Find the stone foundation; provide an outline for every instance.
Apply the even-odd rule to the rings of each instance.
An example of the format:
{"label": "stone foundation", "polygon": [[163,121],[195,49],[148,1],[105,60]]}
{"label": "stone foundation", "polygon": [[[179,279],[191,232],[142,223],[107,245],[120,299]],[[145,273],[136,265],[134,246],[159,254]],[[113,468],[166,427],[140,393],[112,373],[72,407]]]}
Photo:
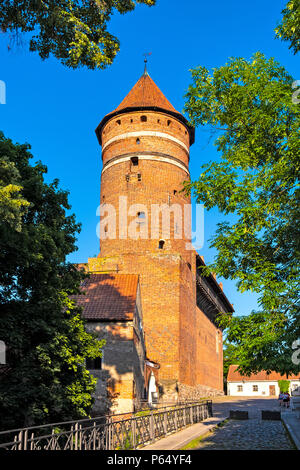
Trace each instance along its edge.
{"label": "stone foundation", "polygon": [[202,385],[198,385],[195,387],[190,386],[185,384],[181,384],[176,381],[172,380],[167,381],[165,380],[159,382],[159,404],[170,403],[175,403],[179,401],[194,401],[205,398],[209,397],[224,396],[224,392],[220,390],[208,386]]}
{"label": "stone foundation", "polygon": [[218,390],[208,386],[202,385],[197,385],[196,387],[192,387],[184,384],[178,384],[178,388],[179,390],[178,394],[179,396],[179,400],[191,400],[191,401],[209,397],[223,396],[224,394],[223,390]]}

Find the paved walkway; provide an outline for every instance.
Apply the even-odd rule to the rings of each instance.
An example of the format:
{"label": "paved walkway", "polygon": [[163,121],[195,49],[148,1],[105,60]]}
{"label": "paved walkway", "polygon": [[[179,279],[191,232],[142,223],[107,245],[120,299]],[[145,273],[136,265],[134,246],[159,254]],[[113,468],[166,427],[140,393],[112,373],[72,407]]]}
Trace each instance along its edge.
{"label": "paved walkway", "polygon": [[152,444],[144,447],[139,450],[176,450],[181,449],[189,443],[190,441],[195,439],[201,435],[203,435],[212,430],[219,424],[227,417],[220,418],[216,418],[212,417],[200,423],[195,424],[184,429],[175,434],[172,434],[164,438],[159,440]]}
{"label": "paved walkway", "polygon": [[[294,412],[290,410],[282,410],[282,419],[285,424],[285,427],[281,421],[269,421],[261,420],[261,410],[279,410],[278,400],[273,398],[231,397],[218,397],[213,400],[213,417],[160,440],[151,445],[144,447],[143,450],[169,450],[182,449],[191,441],[210,432],[209,436],[205,436],[197,448],[200,450],[220,449],[227,450],[236,449],[243,450],[262,449],[291,450],[295,449],[288,435],[289,433],[297,445],[297,435],[300,442],[300,421],[296,416]],[[217,426],[229,417],[229,410],[248,410],[249,420],[242,421],[230,420],[219,428]]]}
{"label": "paved walkway", "polygon": [[230,420],[222,427],[216,430],[210,435],[204,438],[193,450],[295,450],[281,421],[267,421],[256,418],[243,421]]}

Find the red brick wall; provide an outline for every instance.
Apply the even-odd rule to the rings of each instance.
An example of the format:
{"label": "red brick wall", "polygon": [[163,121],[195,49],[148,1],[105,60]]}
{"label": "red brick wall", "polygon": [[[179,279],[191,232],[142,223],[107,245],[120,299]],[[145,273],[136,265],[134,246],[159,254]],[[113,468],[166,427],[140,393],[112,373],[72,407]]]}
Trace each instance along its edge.
{"label": "red brick wall", "polygon": [[[187,130],[183,124],[171,116],[162,113],[145,111],[147,112],[134,112],[120,115],[113,118],[107,122],[102,131],[102,147],[104,147],[102,157],[103,163],[107,163],[108,160],[114,157],[128,152],[151,151],[166,153],[179,159],[188,166],[189,154],[181,145],[170,140],[159,137],[141,136],[139,146],[136,142],[136,137],[130,137],[126,139],[118,140],[105,147],[106,143],[111,139],[124,134],[132,132],[137,132],[150,131],[168,134],[179,140],[189,149],[189,135]],[[141,122],[141,116],[147,116],[147,122]],[[117,124],[120,120],[121,124]],[[172,122],[168,125],[168,121]]]}
{"label": "red brick wall", "polygon": [[[170,239],[160,230],[156,239],[150,239],[151,219],[148,219],[148,238],[134,240],[128,239],[120,239],[119,215],[119,196],[127,196],[128,209],[132,204],[144,204],[147,214],[151,214],[151,204],[178,204],[183,212],[184,204],[190,204],[190,198],[180,193],[184,181],[188,180],[189,176],[186,170],[168,162],[140,159],[137,167],[130,161],[120,162],[103,169],[101,179],[101,203],[112,204],[116,211],[116,239],[102,239],[100,257],[89,260],[89,269],[93,271],[116,270],[126,273],[136,273],[140,275],[140,281],[146,349],[149,360],[160,363],[159,381],[163,386],[165,392],[172,394],[179,383],[194,387],[200,384],[220,388],[219,377],[220,359],[213,350],[212,337],[215,332],[208,319],[196,307],[195,252],[186,249],[186,243],[190,241],[190,234],[182,234],[181,239],[175,239],[181,227],[175,227],[172,215]],[[102,144],[104,148],[102,155],[104,164],[111,164],[116,157],[132,153],[144,155],[149,152],[163,158],[170,156],[187,168],[189,159],[189,135],[183,123],[166,114],[147,111],[129,113],[112,118],[104,126],[102,134]],[[135,143],[137,136],[114,141],[106,146],[106,142],[113,138],[131,132],[142,132],[144,131],[164,133],[179,140],[181,144],[157,135],[149,136],[140,136],[140,144]],[[162,250],[158,248],[158,239],[165,239],[165,244]],[[147,116],[147,122],[140,122],[141,115]],[[135,212],[128,221],[129,224],[137,215]],[[107,222],[104,215],[101,222],[103,227]],[[209,344],[202,338],[205,333],[209,340]]]}
{"label": "red brick wall", "polygon": [[197,323],[196,321],[197,339],[197,384],[209,386],[218,390],[223,390],[223,360],[222,337],[222,333],[205,315],[198,307],[196,307]]}
{"label": "red brick wall", "polygon": [[[173,204],[177,204],[180,212],[184,215],[184,205],[190,203],[190,199],[179,192],[182,188],[183,182],[187,180],[187,176],[184,171],[177,167],[167,163],[162,163],[154,161],[142,160],[137,167],[131,166],[130,162],[119,163],[109,168],[102,174],[101,185],[101,202],[112,205],[116,211],[116,239],[111,239],[101,240],[100,244],[101,250],[101,256],[109,256],[126,252],[138,252],[153,251],[157,253],[159,239],[165,239],[166,243],[164,249],[170,252],[181,253],[185,256],[185,245],[188,240],[187,238],[179,239],[175,238],[180,235],[180,231],[184,233],[184,228],[181,220],[177,225],[177,233],[173,233],[176,228],[173,214],[171,211],[170,230],[170,239],[168,240],[160,221],[159,236],[155,239],[151,240],[151,204],[165,204],[169,207]],[[132,204],[141,204],[145,206],[148,223],[148,239],[140,239],[136,240],[128,239],[120,239],[120,233],[119,220],[120,215],[119,196],[127,196],[127,212]],[[136,173],[141,173],[141,182],[136,178],[126,181],[126,174],[134,175]],[[134,223],[138,210],[136,210],[127,218],[128,228],[130,223]],[[106,214],[103,215],[102,222],[104,227],[107,214]],[[174,196],[174,190],[178,192]]]}
{"label": "red brick wall", "polygon": [[114,269],[117,265],[119,272],[130,273],[136,273],[140,275],[140,279],[142,306],[146,348],[148,357],[153,361],[161,363],[161,368],[159,374],[160,378],[168,380],[172,379],[179,380],[179,323],[180,319],[179,308],[180,260],[179,255],[172,255],[165,253],[155,253],[143,254],[128,253],[116,257],[103,259],[99,258],[90,260],[90,270],[106,270]]}

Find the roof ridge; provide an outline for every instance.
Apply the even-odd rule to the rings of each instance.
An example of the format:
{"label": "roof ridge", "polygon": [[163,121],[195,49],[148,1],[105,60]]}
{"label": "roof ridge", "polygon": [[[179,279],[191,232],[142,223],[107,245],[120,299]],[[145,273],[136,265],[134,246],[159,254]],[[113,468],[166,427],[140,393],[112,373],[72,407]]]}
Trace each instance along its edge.
{"label": "roof ridge", "polygon": [[165,96],[148,73],[144,73],[131,89],[129,92],[114,111],[118,111],[130,107],[145,107],[150,106],[155,107],[159,107],[168,111],[178,112],[169,101]]}

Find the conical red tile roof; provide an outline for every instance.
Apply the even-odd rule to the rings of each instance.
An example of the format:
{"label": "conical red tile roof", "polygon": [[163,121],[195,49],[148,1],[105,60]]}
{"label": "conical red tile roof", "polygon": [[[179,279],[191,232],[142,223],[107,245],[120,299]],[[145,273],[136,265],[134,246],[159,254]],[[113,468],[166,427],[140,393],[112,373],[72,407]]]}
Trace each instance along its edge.
{"label": "conical red tile roof", "polygon": [[177,112],[176,110],[164,95],[155,83],[150,77],[147,73],[144,73],[120,104],[114,111],[119,111],[126,108],[131,107],[158,107],[164,109],[168,111]]}
{"label": "conical red tile roof", "polygon": [[104,117],[96,129],[96,133],[100,146],[102,143],[102,138],[101,133],[103,127],[108,120],[117,115],[131,111],[144,109],[165,111],[179,120],[187,127],[190,137],[190,145],[192,145],[195,137],[194,133],[195,133],[194,127],[190,125],[184,116],[174,108],[148,74],[146,70],[138,81],[126,96],[117,108],[105,116]]}

